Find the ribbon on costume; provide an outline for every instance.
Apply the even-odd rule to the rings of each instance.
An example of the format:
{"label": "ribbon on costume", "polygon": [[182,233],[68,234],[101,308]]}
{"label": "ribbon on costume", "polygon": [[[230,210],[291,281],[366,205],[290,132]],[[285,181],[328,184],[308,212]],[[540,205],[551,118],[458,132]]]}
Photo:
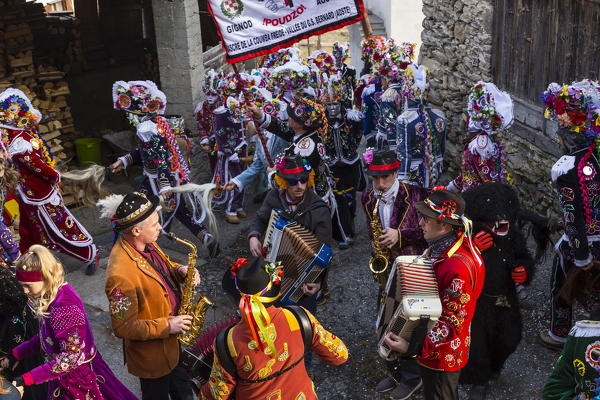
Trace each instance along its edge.
{"label": "ribbon on costume", "polygon": [[472,242],[472,221],[463,215],[459,215],[455,213],[456,209],[456,204],[450,200],[446,200],[442,206],[438,206],[429,199],[425,199],[425,203],[434,211],[439,214],[438,220],[442,221],[444,217],[455,220],[459,220],[463,223],[464,231],[458,241],[454,244],[448,253],[449,258],[453,255],[463,243],[465,238],[467,239],[470,250],[477,262],[479,266],[483,265],[479,250]]}

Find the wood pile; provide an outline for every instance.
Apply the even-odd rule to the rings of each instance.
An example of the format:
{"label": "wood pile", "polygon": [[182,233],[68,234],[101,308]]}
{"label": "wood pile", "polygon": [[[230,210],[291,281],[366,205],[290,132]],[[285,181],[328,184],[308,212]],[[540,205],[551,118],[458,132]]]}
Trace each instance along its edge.
{"label": "wood pile", "polygon": [[43,117],[37,129],[48,144],[58,163],[64,164],[74,158],[75,152],[73,141],[78,136],[68,102],[70,92],[69,85],[65,77],[67,73],[77,73],[86,68],[81,43],[78,19],[67,15],[46,15],[42,4],[29,2],[22,0],[0,0],[0,91],[12,86],[21,90],[31,99],[33,105],[42,113]]}

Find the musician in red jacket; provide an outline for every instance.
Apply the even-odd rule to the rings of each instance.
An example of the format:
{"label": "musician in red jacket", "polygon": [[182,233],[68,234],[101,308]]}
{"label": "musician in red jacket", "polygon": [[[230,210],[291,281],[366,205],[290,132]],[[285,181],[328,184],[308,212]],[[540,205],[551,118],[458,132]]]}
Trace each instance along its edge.
{"label": "musician in red jacket", "polygon": [[470,325],[474,312],[477,298],[481,292],[484,280],[484,265],[478,250],[471,238],[471,221],[464,216],[465,203],[461,195],[445,190],[434,190],[426,200],[415,204],[420,214],[419,224],[429,245],[428,255],[432,259],[442,305],[442,315],[430,331],[422,338],[413,336],[410,343],[404,339],[390,332],[386,337],[387,344],[394,350],[409,357],[415,348],[417,361],[420,365],[425,400],[458,400],[458,386],[460,371],[468,361],[470,341]]}

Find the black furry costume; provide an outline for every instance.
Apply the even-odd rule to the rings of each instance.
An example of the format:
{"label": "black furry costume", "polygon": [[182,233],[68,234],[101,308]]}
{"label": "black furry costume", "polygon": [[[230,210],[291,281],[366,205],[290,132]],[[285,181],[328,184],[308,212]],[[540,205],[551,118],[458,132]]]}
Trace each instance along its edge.
{"label": "black furry costume", "polygon": [[[483,385],[495,375],[499,374],[506,360],[516,349],[521,339],[522,327],[519,302],[512,274],[513,269],[519,266],[525,267],[527,278],[524,284],[528,284],[533,275],[534,262],[526,246],[526,240],[517,224],[520,209],[517,194],[508,184],[487,182],[462,193],[466,203],[465,213],[473,222],[473,232],[486,231],[492,236],[494,244],[482,253],[485,266],[485,280],[482,292],[479,298],[471,325],[471,348],[468,364],[461,370],[460,383]],[[509,226],[495,223],[502,220],[508,221]],[[502,236],[497,233],[508,232]]]}
{"label": "black furry costume", "polygon": [[[27,304],[28,299],[21,286],[17,281],[10,269],[0,268],[0,309],[2,313],[0,320],[0,358],[12,353],[12,349],[38,333],[40,325]],[[9,381],[29,371],[43,363],[42,353],[20,361],[14,372],[9,369],[3,371],[3,375]],[[29,400],[45,400],[48,394],[47,383],[39,385],[26,386],[22,399]]]}

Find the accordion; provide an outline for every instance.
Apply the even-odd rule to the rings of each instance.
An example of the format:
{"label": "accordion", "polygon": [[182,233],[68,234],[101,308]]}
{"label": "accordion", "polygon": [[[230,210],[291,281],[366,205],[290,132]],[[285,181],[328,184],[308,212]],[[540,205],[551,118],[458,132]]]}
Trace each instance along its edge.
{"label": "accordion", "polygon": [[[425,258],[410,256],[398,256],[395,261],[391,271],[387,286],[388,291],[394,277],[399,288],[400,296],[397,307],[383,334],[380,338],[378,349],[379,355],[383,358],[389,360],[394,358],[392,351],[386,343],[384,339],[388,332],[394,333],[410,342],[413,332],[423,318],[428,318],[428,330],[431,329],[442,313],[442,307],[439,295],[437,283],[431,261]],[[380,310],[377,323],[381,323],[382,311]]]}
{"label": "accordion", "polygon": [[197,382],[200,386],[207,382],[210,376],[214,357],[213,343],[219,332],[239,322],[241,318],[235,315],[222,320],[215,322],[215,324],[201,333],[193,343],[189,346],[182,348],[181,357],[181,361],[182,365],[188,373],[189,377]]}
{"label": "accordion", "polygon": [[284,266],[280,292],[281,294],[280,301],[284,304],[296,304],[304,294],[301,287],[304,283],[314,283],[328,266],[332,256],[332,251],[328,246],[320,242],[313,233],[297,222],[284,219],[281,215],[281,211],[273,208],[263,244],[265,255],[265,260],[270,263],[280,261]]}

